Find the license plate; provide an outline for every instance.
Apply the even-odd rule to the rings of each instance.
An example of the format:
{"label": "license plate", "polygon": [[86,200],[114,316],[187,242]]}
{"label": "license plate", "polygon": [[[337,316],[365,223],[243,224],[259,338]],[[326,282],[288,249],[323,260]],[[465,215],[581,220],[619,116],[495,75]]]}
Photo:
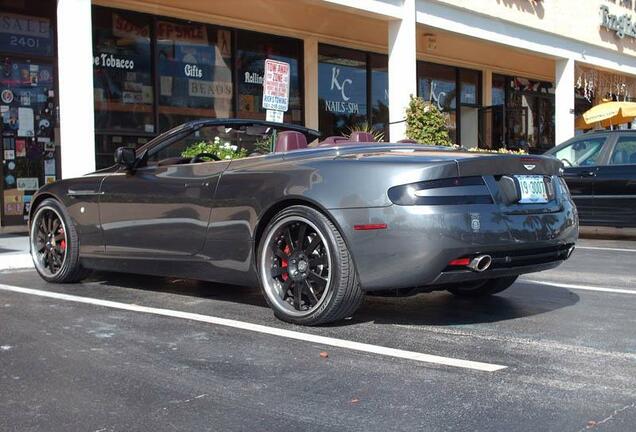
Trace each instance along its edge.
{"label": "license plate", "polygon": [[517,175],[515,176],[519,183],[521,194],[521,198],[518,202],[522,204],[541,203],[548,203],[548,197],[546,187],[543,176],[523,175]]}

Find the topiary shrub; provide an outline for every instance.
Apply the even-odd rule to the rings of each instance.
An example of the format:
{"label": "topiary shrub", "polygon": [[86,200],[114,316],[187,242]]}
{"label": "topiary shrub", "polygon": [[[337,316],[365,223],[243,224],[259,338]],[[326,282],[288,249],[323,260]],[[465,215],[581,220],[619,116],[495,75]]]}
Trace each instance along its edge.
{"label": "topiary shrub", "polygon": [[450,139],[444,115],[435,105],[419,97],[415,97],[411,96],[409,104],[406,110],[406,136],[410,139],[417,141],[417,143],[441,146],[452,146],[454,145]]}

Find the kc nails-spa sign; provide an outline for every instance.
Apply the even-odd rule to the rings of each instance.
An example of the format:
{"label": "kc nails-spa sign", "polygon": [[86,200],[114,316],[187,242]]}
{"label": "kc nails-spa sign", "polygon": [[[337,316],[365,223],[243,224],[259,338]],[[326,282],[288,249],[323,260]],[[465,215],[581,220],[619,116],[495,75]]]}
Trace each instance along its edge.
{"label": "kc nails-spa sign", "polygon": [[349,68],[342,68],[338,66],[331,66],[329,88],[329,93],[331,97],[325,99],[325,110],[329,112],[341,114],[358,114],[360,110],[358,101],[353,97],[353,91],[354,77],[347,74]]}

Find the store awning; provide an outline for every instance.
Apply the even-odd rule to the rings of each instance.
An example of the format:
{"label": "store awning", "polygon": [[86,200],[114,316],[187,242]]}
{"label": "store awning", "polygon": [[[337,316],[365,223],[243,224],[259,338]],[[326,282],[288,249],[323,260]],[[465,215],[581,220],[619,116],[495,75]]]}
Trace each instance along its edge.
{"label": "store awning", "polygon": [[589,129],[597,125],[604,127],[608,127],[631,122],[636,118],[636,102],[606,102],[595,106],[588,110],[581,116],[576,119],[576,129]]}

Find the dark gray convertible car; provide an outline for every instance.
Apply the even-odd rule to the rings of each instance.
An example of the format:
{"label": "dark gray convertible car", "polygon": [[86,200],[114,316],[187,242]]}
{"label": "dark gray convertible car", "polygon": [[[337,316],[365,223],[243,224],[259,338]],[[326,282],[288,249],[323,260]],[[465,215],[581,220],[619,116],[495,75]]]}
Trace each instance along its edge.
{"label": "dark gray convertible car", "polygon": [[[90,269],[192,278],[239,285],[259,285],[277,317],[290,322],[309,325],[334,321],[353,315],[366,292],[406,294],[445,289],[458,296],[492,295],[509,287],[519,275],[556,267],[571,255],[578,233],[578,214],[562,177],[561,162],[551,157],[485,154],[457,151],[414,144],[370,143],[364,134],[353,134],[347,142],[332,138],[317,143],[318,132],[297,126],[256,121],[215,119],[190,122],[162,134],[139,149],[117,148],[115,166],[78,178],[60,181],[43,187],[33,199],[30,217],[31,252],[37,271],[46,281],[64,283],[82,280]],[[240,151],[241,146],[261,149],[245,158],[219,160],[219,154]],[[209,143],[218,151],[192,154],[197,145]]]}

